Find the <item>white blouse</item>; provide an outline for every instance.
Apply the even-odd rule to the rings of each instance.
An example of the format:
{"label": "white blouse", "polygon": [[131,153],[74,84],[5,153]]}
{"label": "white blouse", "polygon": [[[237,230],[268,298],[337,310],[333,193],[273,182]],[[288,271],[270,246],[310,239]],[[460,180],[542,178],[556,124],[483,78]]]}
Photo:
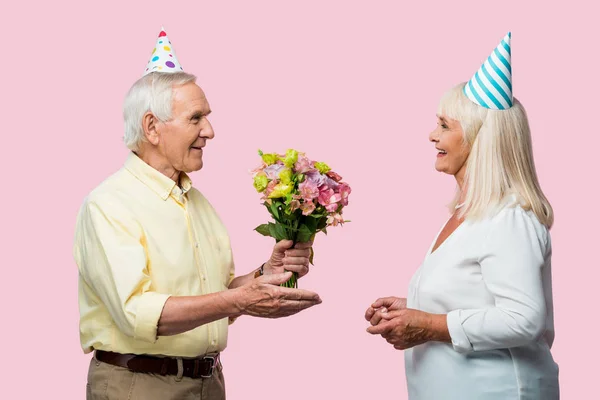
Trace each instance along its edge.
{"label": "white blouse", "polygon": [[422,264],[411,280],[407,301],[408,307],[436,314],[447,314],[447,321],[452,343],[429,342],[404,351],[409,398],[413,400],[471,400],[513,399],[526,400],[550,400],[559,399],[558,366],[553,359],[550,351],[554,338],[553,310],[551,276],[551,242],[549,233],[532,212],[523,210],[514,200],[493,217],[475,222],[465,221],[432,253],[437,237],[433,242]]}

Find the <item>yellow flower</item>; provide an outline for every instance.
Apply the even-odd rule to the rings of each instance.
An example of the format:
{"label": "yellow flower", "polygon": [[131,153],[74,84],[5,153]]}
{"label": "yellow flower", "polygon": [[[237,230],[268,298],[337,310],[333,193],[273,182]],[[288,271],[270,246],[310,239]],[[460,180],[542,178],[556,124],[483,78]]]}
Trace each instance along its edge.
{"label": "yellow flower", "polygon": [[291,169],[289,168],[285,168],[280,172],[279,176],[280,182],[287,185],[291,184],[293,173]]}
{"label": "yellow flower", "polygon": [[293,187],[293,185],[283,184],[285,183],[279,183],[274,187],[273,191],[269,194],[268,198],[272,199],[273,198],[282,198],[287,196],[292,191]]}
{"label": "yellow flower", "polygon": [[325,174],[331,170],[331,169],[326,163],[322,162],[315,162],[314,166],[321,174]]}
{"label": "yellow flower", "polygon": [[266,175],[258,175],[254,177],[254,186],[258,193],[263,192],[266,188],[268,184],[268,179]]}

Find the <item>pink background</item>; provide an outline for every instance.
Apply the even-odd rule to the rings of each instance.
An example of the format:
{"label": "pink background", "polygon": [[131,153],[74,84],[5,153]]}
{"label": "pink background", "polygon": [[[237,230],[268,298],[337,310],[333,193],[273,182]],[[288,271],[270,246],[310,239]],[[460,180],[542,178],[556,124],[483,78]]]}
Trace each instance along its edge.
{"label": "pink background", "polygon": [[4,19],[2,131],[4,135],[2,217],[4,279],[2,292],[2,349],[4,393],[12,386],[11,398],[46,398],[51,392],[64,399],[83,399],[89,355],[83,355],[78,340],[77,271],[71,253],[75,216],[85,194],[122,165],[127,152],[122,142],[122,100],[127,89],[142,73],[163,23],[185,70],[197,74],[212,106],[216,137],[205,150],[205,169],[192,175],[195,185],[212,201],[230,230],[238,271],[245,274],[267,258],[272,242],[251,230],[267,219],[247,171],[258,163],[257,148],[272,152],[294,147],[328,163],[354,187],[345,216],[353,221],[316,241],[316,265],[300,286],[320,292],[323,304],[295,317],[276,321],[242,318],[230,329],[229,347],[223,355],[229,399],[406,398],[402,352],[365,332],[364,309],[379,296],[405,295],[408,282],[447,215],[444,206],[453,194],[454,179],[434,171],[435,151],[426,136],[435,125],[436,102],[447,88],[469,79],[509,29],[513,33],[514,92],[528,110],[533,133],[535,155],[540,181],[555,210],[553,273],[557,337],[552,353],[560,366],[561,393],[565,399],[587,399],[597,390],[597,293],[600,263],[593,253],[598,246],[598,63],[598,13],[587,2],[570,0],[558,6],[545,2],[414,2],[403,6],[396,2],[305,1],[293,5],[279,1],[178,2],[14,2]]}

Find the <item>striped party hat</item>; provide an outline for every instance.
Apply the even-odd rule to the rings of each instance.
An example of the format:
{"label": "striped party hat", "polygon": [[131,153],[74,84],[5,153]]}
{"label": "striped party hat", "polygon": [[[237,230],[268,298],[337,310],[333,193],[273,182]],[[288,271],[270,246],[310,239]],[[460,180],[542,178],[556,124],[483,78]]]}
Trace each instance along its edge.
{"label": "striped party hat", "polygon": [[503,110],[510,108],[513,104],[512,83],[511,52],[511,33],[509,32],[500,43],[475,74],[464,87],[464,92],[469,99],[480,106],[490,109]]}
{"label": "striped party hat", "polygon": [[144,76],[152,72],[178,72],[183,70],[177,58],[165,31],[162,27],[155,46],[153,50],[143,76]]}

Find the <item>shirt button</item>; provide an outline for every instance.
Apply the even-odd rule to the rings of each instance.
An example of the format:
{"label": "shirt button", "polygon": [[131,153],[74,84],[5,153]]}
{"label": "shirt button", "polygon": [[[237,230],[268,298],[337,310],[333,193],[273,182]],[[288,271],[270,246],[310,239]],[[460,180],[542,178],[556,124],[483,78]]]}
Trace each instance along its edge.
{"label": "shirt button", "polygon": [[198,248],[199,246],[199,244],[197,243],[195,243],[195,247]]}

